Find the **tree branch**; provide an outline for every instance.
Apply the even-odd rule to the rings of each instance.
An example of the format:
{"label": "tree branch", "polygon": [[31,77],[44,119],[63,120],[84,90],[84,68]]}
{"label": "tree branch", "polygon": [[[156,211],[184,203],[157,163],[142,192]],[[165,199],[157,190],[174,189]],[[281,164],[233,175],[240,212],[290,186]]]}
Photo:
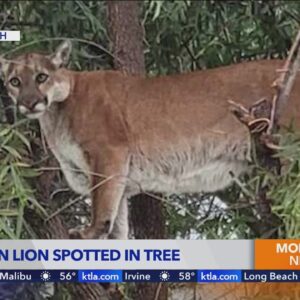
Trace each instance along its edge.
{"label": "tree branch", "polygon": [[281,76],[277,79],[273,85],[277,90],[277,91],[273,98],[273,106],[270,118],[270,122],[269,127],[267,131],[268,134],[271,134],[274,126],[277,124],[282,112],[286,106],[289,98],[289,96],[296,78],[297,73],[300,67],[300,29],[292,46],[287,59],[283,68]]}

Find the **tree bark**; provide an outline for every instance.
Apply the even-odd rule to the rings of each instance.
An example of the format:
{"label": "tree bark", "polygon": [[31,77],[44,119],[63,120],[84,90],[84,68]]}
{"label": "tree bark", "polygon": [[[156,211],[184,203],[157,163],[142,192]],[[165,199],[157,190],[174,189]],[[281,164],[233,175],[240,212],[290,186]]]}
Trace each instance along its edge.
{"label": "tree bark", "polygon": [[5,114],[6,122],[9,124],[13,124],[14,122],[14,113],[12,107],[12,102],[9,98],[6,92],[4,85],[3,80],[0,80],[1,102],[2,101],[3,106]]}
{"label": "tree bark", "polygon": [[[122,70],[125,74],[145,75],[145,64],[143,50],[143,29],[139,21],[139,1],[107,1],[108,7],[108,29],[114,56],[114,65],[116,69]],[[134,235],[136,239],[161,239],[166,238],[165,220],[163,203],[146,195],[139,195],[130,200],[131,208],[130,212]],[[136,299],[151,300],[155,299],[159,300],[163,300],[167,299],[167,284],[160,285],[151,283],[137,284],[137,294]]]}
{"label": "tree bark", "polygon": [[110,39],[112,44],[114,59],[114,67],[128,74],[136,74],[145,75],[145,64],[143,50],[143,36],[142,27],[139,21],[139,5],[137,1],[112,1],[108,0],[108,27]]}

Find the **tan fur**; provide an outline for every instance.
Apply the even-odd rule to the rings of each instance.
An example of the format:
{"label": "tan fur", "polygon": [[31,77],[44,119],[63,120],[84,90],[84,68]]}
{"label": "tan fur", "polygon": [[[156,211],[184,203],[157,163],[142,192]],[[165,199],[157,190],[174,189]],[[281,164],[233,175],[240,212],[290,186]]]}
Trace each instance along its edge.
{"label": "tan fur", "polygon": [[[264,97],[270,97],[272,93],[271,84],[278,75],[275,70],[283,65],[281,60],[248,62],[215,69],[185,74],[152,78],[146,78],[124,75],[116,71],[76,72],[62,68],[56,65],[61,55],[59,51],[55,55],[55,64],[50,57],[34,54],[22,56],[17,59],[21,64],[11,63],[5,75],[8,90],[18,106],[28,103],[34,99],[43,99],[46,94],[48,105],[45,111],[36,115],[51,149],[59,161],[70,186],[77,192],[83,194],[93,194],[92,224],[81,231],[72,231],[72,237],[92,238],[105,237],[126,238],[128,230],[127,213],[127,198],[142,191],[169,193],[199,192],[211,192],[222,189],[230,184],[233,176],[238,176],[248,168],[250,147],[248,131],[232,115],[229,110],[228,99],[240,102],[247,106]],[[286,123],[293,118],[299,126],[300,108],[300,80],[298,77],[287,110],[283,119]],[[34,77],[41,67],[49,73],[49,81],[37,86],[34,82]],[[11,87],[8,81],[16,73],[26,85],[19,89]],[[106,181],[96,188],[102,180]]]}

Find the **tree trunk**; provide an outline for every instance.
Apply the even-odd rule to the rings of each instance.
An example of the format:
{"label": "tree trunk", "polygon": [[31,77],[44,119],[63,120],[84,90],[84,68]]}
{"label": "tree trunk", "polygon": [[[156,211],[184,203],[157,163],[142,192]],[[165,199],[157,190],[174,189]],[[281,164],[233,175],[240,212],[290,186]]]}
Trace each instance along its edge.
{"label": "tree trunk", "polygon": [[[115,68],[119,69],[128,74],[134,74],[145,75],[145,66],[143,50],[143,29],[139,21],[139,1],[107,1],[108,7],[108,28],[113,50]],[[133,232],[136,239],[162,239],[166,237],[164,210],[163,203],[146,195],[139,195],[130,200],[131,206],[130,216],[131,214],[131,223],[133,227]],[[137,284],[137,294],[136,299],[151,300],[155,299],[159,300],[163,300],[167,299],[167,285],[161,285],[150,283]]]}

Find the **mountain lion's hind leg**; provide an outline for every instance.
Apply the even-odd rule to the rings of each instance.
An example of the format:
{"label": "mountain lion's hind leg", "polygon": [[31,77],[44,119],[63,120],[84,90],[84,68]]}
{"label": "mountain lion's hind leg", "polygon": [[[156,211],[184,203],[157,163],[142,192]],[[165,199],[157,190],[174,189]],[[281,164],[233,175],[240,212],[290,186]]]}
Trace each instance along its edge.
{"label": "mountain lion's hind leg", "polygon": [[[125,189],[129,162],[127,152],[115,149],[114,151],[106,152],[106,159],[104,163],[101,159],[95,160],[94,165],[93,172],[99,174],[105,174],[105,178],[99,178],[99,176],[94,176],[93,185],[94,190],[92,194],[92,209],[91,207],[92,219],[90,225],[81,230],[73,229],[69,231],[70,238],[75,239],[90,239],[107,238],[113,229],[115,220],[118,214],[118,212]],[[127,211],[123,210],[123,214],[127,214]]]}

